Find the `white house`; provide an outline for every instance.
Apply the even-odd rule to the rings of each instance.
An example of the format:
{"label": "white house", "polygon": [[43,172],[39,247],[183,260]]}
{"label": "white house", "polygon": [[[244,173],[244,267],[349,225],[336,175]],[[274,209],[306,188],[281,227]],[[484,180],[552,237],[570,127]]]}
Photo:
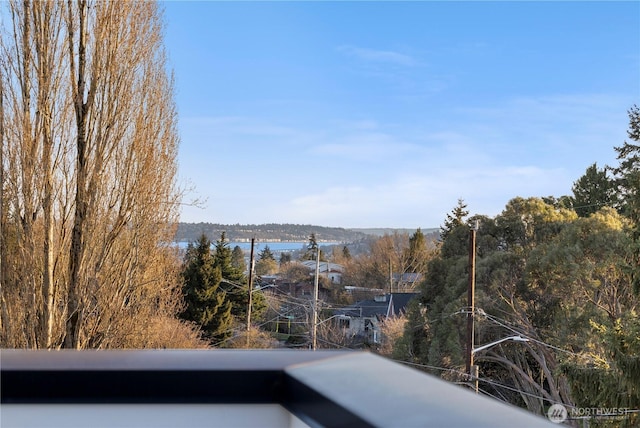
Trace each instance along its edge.
{"label": "white house", "polygon": [[[334,263],[321,261],[319,265],[319,273],[320,277],[324,277],[328,279],[331,283],[340,284],[342,281],[342,275],[344,268],[342,265]],[[308,268],[313,272],[315,272],[316,266],[316,260],[307,260],[300,263]]]}

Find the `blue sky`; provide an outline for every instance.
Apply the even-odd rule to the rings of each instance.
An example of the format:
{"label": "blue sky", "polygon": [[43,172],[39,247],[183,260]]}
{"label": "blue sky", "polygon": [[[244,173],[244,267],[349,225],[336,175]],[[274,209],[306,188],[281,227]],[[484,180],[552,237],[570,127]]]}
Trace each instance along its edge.
{"label": "blue sky", "polygon": [[182,206],[181,221],[225,223],[292,223],[342,227],[438,227],[461,197],[473,214],[498,215],[511,198],[570,194],[572,185],[592,163],[616,164],[613,147],[626,140],[627,110],[640,100],[640,2],[165,2],[165,43],[175,75],[181,146],[179,154],[179,183],[194,188],[184,199],[205,199],[204,207]]}

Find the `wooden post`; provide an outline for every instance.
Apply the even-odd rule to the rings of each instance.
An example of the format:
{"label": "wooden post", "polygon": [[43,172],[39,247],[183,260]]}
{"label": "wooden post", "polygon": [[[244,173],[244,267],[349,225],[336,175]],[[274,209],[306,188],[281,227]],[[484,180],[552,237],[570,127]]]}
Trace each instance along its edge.
{"label": "wooden post", "polygon": [[254,250],[255,238],[251,238],[250,263],[249,269],[248,288],[248,302],[247,315],[246,338],[246,348],[250,348],[250,337],[251,321],[252,299],[253,278],[254,262]]}
{"label": "wooden post", "polygon": [[476,234],[478,226],[476,222],[476,225],[470,229],[469,248],[469,270],[468,293],[467,331],[466,364],[466,372],[468,375],[470,380],[473,380],[473,374],[474,358],[473,354],[474,340],[474,323],[475,301],[475,273],[476,243]]}
{"label": "wooden post", "polygon": [[317,249],[316,260],[316,267],[314,283],[313,307],[312,328],[312,350],[316,350],[317,346],[317,333],[318,311],[318,299],[319,277],[319,270],[320,254],[319,245]]}

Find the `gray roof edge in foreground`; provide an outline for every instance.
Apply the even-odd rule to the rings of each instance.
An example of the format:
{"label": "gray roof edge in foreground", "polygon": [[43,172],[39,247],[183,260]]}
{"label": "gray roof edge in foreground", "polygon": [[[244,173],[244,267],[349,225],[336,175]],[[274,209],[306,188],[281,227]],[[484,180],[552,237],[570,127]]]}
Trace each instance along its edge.
{"label": "gray roof edge in foreground", "polygon": [[267,403],[280,404],[311,426],[432,427],[548,427],[556,426],[544,418],[498,401],[487,398],[419,371],[366,352],[339,351],[261,350],[192,350],[49,351],[1,350],[0,354],[1,404],[148,403],[252,404]]}
{"label": "gray roof edge in foreground", "polygon": [[286,374],[322,396],[330,397],[332,401],[339,402],[341,407],[372,426],[387,427],[462,427],[510,428],[515,427],[528,428],[557,426],[545,418],[535,415],[524,410],[483,396],[435,377],[372,354],[360,353],[309,364],[303,364],[285,369]]}

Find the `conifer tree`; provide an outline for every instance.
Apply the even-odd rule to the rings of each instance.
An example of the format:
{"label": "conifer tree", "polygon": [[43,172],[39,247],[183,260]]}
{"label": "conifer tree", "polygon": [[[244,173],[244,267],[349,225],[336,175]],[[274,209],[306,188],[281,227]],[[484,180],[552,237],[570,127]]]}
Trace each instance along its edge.
{"label": "conifer tree", "polygon": [[232,263],[233,267],[242,271],[243,272],[247,270],[244,253],[240,246],[236,245],[233,250],[232,253]]}
{"label": "conifer tree", "polygon": [[[309,238],[309,242],[305,252],[300,259],[303,260],[316,260],[318,248],[319,248],[315,233],[311,233]],[[320,261],[327,261],[324,252],[320,249]]]}
{"label": "conifer tree", "polygon": [[211,241],[203,234],[195,244],[189,244],[182,273],[185,307],[180,317],[199,325],[207,339],[214,343],[230,337],[233,320],[231,313],[231,302],[225,298],[225,293],[220,287],[222,276],[220,268],[214,265],[214,259],[211,253]]}
{"label": "conifer tree", "polygon": [[584,175],[574,183],[572,190],[574,195],[571,199],[572,204],[577,214],[581,217],[587,217],[606,206],[613,207],[616,205],[616,200],[615,183],[608,176],[606,169],[598,169],[596,162],[586,169]]}
{"label": "conifer tree", "polygon": [[[492,385],[480,387],[494,394],[501,394],[506,400],[540,414],[544,413],[546,400],[573,405],[566,379],[559,371],[558,357],[542,342],[553,342],[556,347],[562,346],[553,335],[560,329],[555,324],[557,310],[562,307],[562,298],[568,294],[565,289],[558,290],[568,279],[567,274],[550,277],[555,283],[536,281],[530,264],[535,251],[543,251],[576,216],[575,212],[546,204],[539,198],[515,198],[507,204],[505,211],[495,219],[482,216],[472,216],[482,224],[477,233],[476,307],[491,315],[497,314],[524,334],[538,341],[520,347],[508,345],[494,347],[475,357],[483,372],[500,383],[514,385],[513,391],[491,390]],[[441,245],[439,254],[431,259],[416,302],[409,308],[405,333],[395,353],[395,358],[405,358],[415,363],[454,370],[433,372],[453,381],[461,381],[457,376],[464,366],[466,332],[463,314],[467,305],[469,242],[469,230],[454,213],[447,221],[454,225]],[[475,322],[475,343],[489,343],[505,337],[504,327],[478,315]],[[554,260],[555,253],[544,252],[539,259]],[[461,203],[455,211],[464,212]],[[529,375],[540,372],[540,377]],[[542,268],[534,272],[547,272]]]}
{"label": "conifer tree", "polygon": [[342,249],[342,256],[345,260],[349,261],[352,257],[349,248],[345,245]]}
{"label": "conifer tree", "polygon": [[467,205],[462,198],[459,198],[456,207],[451,211],[453,212],[447,214],[447,218],[445,220],[444,226],[441,227],[441,231],[440,236],[443,242],[447,237],[450,232],[457,227],[464,224],[464,219],[468,216],[469,212],[467,209]]}
{"label": "conifer tree", "polygon": [[282,268],[291,262],[291,253],[287,253],[283,252],[280,255],[280,261],[279,259],[280,267]]}
{"label": "conifer tree", "polygon": [[614,147],[618,155],[619,164],[617,168],[612,168],[617,178],[617,183],[622,194],[624,209],[623,213],[632,219],[635,223],[640,223],[640,107],[634,105],[628,112],[630,124],[629,125],[628,136],[632,142],[625,141],[621,147]]}
{"label": "conifer tree", "polygon": [[259,253],[258,260],[255,267],[256,274],[260,276],[265,275],[270,275],[276,273],[278,268],[278,264],[273,253],[267,245],[263,250]]}
{"label": "conifer tree", "polygon": [[426,238],[419,227],[414,234],[409,237],[409,247],[405,250],[404,259],[405,272],[410,273],[424,273],[426,269],[426,265],[429,259],[429,255]]}
{"label": "conifer tree", "polygon": [[633,266],[632,279],[636,292],[640,292],[640,107],[634,105],[628,112],[630,124],[629,125],[628,136],[632,142],[625,141],[623,145],[615,148],[618,155],[619,165],[613,171],[617,179],[618,188],[622,202],[622,211],[633,223],[632,235],[634,242],[634,247],[635,265]]}
{"label": "conifer tree", "polygon": [[219,240],[215,244],[215,249],[213,259],[214,266],[220,268],[223,279],[244,284],[245,280],[245,276],[242,270],[234,266],[233,260],[232,251],[229,245],[229,242],[226,237],[226,233],[222,232]]}
{"label": "conifer tree", "polygon": [[268,245],[265,245],[264,249],[259,253],[259,259],[262,260],[267,260],[267,259],[275,261],[275,257]]}
{"label": "conifer tree", "polygon": [[[246,317],[249,302],[247,278],[243,271],[234,266],[232,254],[229,243],[226,237],[226,233],[222,231],[220,239],[215,242],[213,256],[213,266],[219,270],[222,276],[220,288],[226,292],[227,298],[231,305],[231,314],[236,318],[236,322],[242,323]],[[264,297],[261,292],[252,292],[252,319],[258,320],[264,312],[266,308],[266,303]]]}

